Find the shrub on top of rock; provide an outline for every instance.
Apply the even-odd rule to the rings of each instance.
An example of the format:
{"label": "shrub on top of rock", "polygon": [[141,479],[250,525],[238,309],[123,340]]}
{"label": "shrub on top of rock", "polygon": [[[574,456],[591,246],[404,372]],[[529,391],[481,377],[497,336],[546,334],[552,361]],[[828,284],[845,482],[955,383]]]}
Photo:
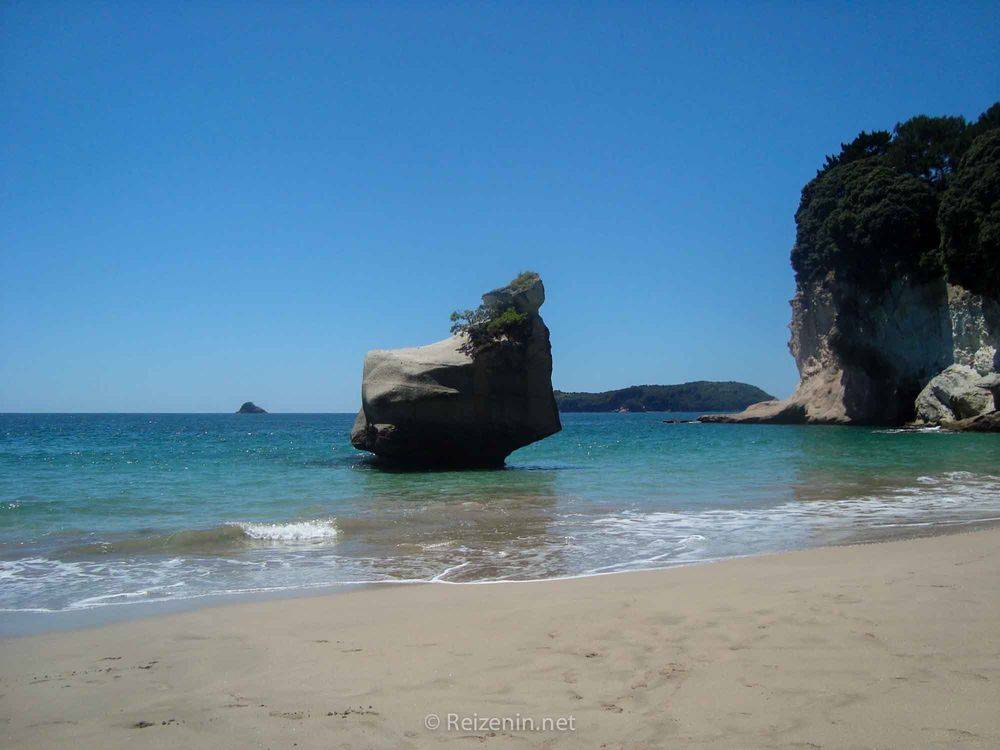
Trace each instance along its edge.
{"label": "shrub on top of rock", "polygon": [[534,271],[524,271],[504,287],[484,295],[483,302],[477,308],[453,312],[450,319],[452,323],[450,331],[453,335],[465,337],[466,342],[461,346],[464,352],[474,357],[486,349],[507,344],[515,345],[523,342],[530,333],[531,327],[530,311],[517,309],[516,297],[519,293],[529,291],[541,278]]}
{"label": "shrub on top of rock", "polygon": [[500,467],[509,453],[562,429],[551,383],[552,360],[549,332],[538,310],[545,301],[545,290],[539,275],[525,272],[508,285],[483,294],[480,308],[453,316],[454,335],[445,340],[422,346],[388,350],[372,350],[366,355],[362,383],[362,406],[351,432],[351,444],[399,467]]}

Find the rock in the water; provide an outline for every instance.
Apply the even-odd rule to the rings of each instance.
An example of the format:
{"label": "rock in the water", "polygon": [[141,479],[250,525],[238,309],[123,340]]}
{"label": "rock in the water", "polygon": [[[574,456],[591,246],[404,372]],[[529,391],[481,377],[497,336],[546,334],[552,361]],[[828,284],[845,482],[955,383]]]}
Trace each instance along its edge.
{"label": "rock in the water", "polygon": [[916,400],[917,420],[926,423],[940,423],[944,421],[955,421],[968,419],[989,413],[998,407],[997,396],[1000,392],[1000,376],[996,373],[981,375],[974,369],[966,365],[955,364],[948,367],[929,382],[920,393]]}
{"label": "rock in the water", "polygon": [[267,413],[266,410],[256,405],[252,402],[249,401],[242,404],[242,405],[236,413],[241,414],[262,414]]}
{"label": "rock in the water", "polygon": [[808,422],[805,409],[802,405],[789,400],[774,400],[762,402],[749,406],[743,411],[736,414],[707,414],[699,417],[697,421],[713,423],[743,423],[800,424]]}
{"label": "rock in the water", "polygon": [[954,421],[942,421],[942,426],[947,429],[955,430],[979,432],[1000,432],[1000,411],[994,411],[966,419]]}
{"label": "rock in the water", "polygon": [[552,363],[549,332],[538,312],[544,300],[544,288],[537,274],[519,277],[516,284],[483,294],[484,304],[498,310],[511,309],[526,317],[520,334],[471,352],[467,335],[459,335],[422,347],[370,351],[365,358],[362,391],[362,406],[351,433],[352,445],[393,463],[420,466],[500,466],[512,451],[560,431],[561,425],[551,382]]}

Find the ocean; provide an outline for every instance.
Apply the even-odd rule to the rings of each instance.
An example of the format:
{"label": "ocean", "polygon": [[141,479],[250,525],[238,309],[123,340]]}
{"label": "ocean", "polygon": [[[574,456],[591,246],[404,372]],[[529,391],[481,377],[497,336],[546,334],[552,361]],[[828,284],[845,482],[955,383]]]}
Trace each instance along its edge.
{"label": "ocean", "polygon": [[503,470],[386,472],[348,444],[353,414],[182,415],[0,415],[0,611],[49,613],[246,593],[289,591],[342,584],[429,581],[455,584],[546,579],[665,567],[745,555],[930,533],[1000,520],[1000,443],[994,435],[864,428],[665,423],[665,419],[689,420],[696,414],[563,414],[563,432],[512,454]]}

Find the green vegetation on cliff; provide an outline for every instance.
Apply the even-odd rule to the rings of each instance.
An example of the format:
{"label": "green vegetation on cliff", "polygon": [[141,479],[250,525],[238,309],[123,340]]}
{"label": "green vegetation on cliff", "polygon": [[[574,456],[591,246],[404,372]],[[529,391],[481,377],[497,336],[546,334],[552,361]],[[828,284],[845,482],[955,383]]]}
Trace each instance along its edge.
{"label": "green vegetation on cliff", "polygon": [[944,260],[956,281],[966,287],[981,292],[990,290],[995,294],[1000,292],[1000,127],[996,127],[976,139],[963,157],[942,197],[938,214]]}
{"label": "green vegetation on cliff", "polygon": [[774,399],[770,394],[752,385],[731,381],[720,382],[706,381],[698,381],[675,385],[639,385],[617,390],[596,393],[555,391],[558,408],[564,412],[607,412],[625,409],[632,412],[651,411],[696,412],[741,410],[751,404]]}
{"label": "green vegetation on cliff", "polygon": [[516,343],[522,341],[529,332],[530,324],[530,316],[515,309],[513,305],[507,303],[512,294],[525,291],[541,281],[539,275],[532,271],[523,271],[502,289],[495,290],[484,298],[484,302],[476,308],[453,312],[450,317],[452,335],[465,336],[467,341],[463,346],[463,351],[474,356],[488,348],[507,342]]}
{"label": "green vegetation on cliff", "polygon": [[840,153],[829,157],[817,176],[804,187],[796,217],[797,233],[791,261],[799,283],[820,280],[832,274],[841,280],[875,290],[885,289],[895,278],[948,278],[977,292],[1000,292],[1000,102],[990,107],[974,124],[962,118],[917,116],[896,125],[893,131],[862,132],[854,141],[842,145]]}

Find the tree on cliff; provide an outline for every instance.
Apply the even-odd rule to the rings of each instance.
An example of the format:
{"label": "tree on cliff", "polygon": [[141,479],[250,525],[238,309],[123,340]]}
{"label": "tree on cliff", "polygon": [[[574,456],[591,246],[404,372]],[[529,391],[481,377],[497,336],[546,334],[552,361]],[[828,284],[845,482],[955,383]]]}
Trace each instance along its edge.
{"label": "tree on cliff", "polygon": [[892,134],[888,131],[873,131],[869,133],[863,130],[851,143],[841,143],[841,152],[836,155],[827,155],[824,167],[820,170],[820,174],[825,171],[841,164],[845,164],[872,156],[876,156],[885,153],[892,138]]}
{"label": "tree on cliff", "polygon": [[796,215],[797,239],[792,251],[792,263],[799,281],[814,280],[835,269],[841,276],[864,286],[883,287],[894,276],[904,273],[926,272],[935,265],[938,234],[935,222],[936,199],[930,187],[916,177],[901,173],[880,159],[868,158],[836,166],[806,186]]}
{"label": "tree on cliff", "polygon": [[863,132],[851,142],[842,144],[840,153],[827,157],[823,169],[804,187],[796,218],[797,232],[791,260],[799,283],[821,279],[830,274],[876,291],[885,288],[900,275],[929,278],[947,275],[971,289],[1000,291],[1000,205],[998,201],[1000,162],[1000,103],[992,105],[973,125],[961,118],[917,116],[896,125],[891,134],[887,131]]}
{"label": "tree on cliff", "polygon": [[887,149],[888,162],[901,172],[913,175],[936,186],[941,186],[952,172],[971,140],[967,123],[963,117],[929,117],[925,115],[919,115],[895,126],[892,139]]}
{"label": "tree on cliff", "polygon": [[948,188],[942,197],[938,216],[941,232],[941,243],[945,261],[954,280],[967,288],[981,293],[989,291],[995,294],[1000,290],[1000,126],[978,137],[960,162]]}

